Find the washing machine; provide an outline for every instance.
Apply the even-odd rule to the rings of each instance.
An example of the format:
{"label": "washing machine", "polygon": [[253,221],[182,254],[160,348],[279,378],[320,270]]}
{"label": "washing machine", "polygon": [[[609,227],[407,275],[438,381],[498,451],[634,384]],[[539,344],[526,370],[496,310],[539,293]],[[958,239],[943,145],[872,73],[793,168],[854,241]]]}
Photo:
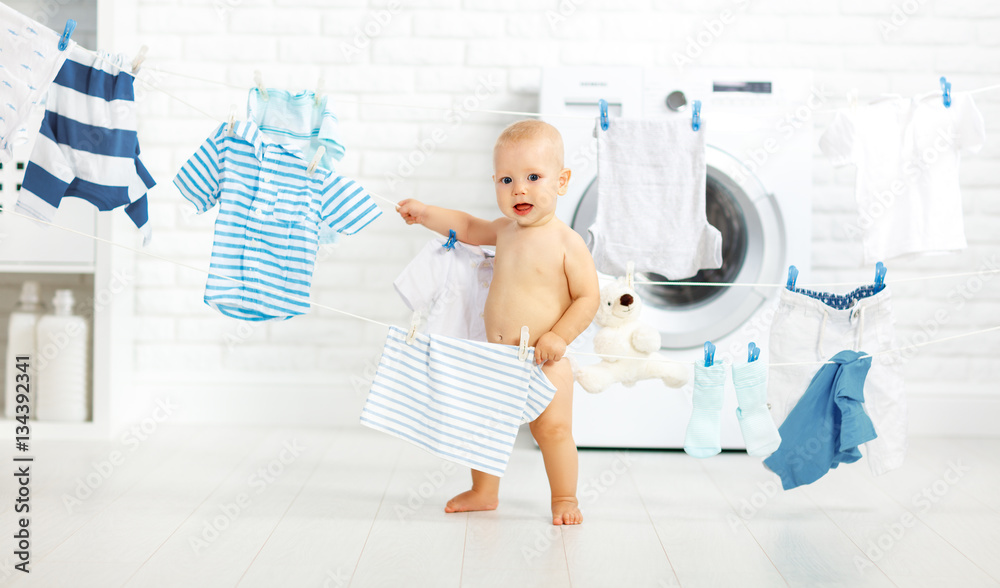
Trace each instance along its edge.
{"label": "washing machine", "polygon": [[[706,210],[709,223],[722,232],[722,267],[703,271],[685,281],[737,284],[732,286],[637,285],[644,306],[642,320],[660,330],[665,358],[690,363],[704,360],[703,344],[711,340],[717,347],[715,362],[746,362],[749,341],[762,348],[760,361],[767,361],[770,322],[776,307],[779,287],[754,285],[785,283],[788,265],[797,265],[801,281],[808,281],[811,241],[811,206],[812,106],[817,100],[809,71],[698,70],[685,73],[662,68],[545,68],[541,79],[540,112],[563,134],[566,166],[573,170],[568,193],[560,198],[556,214],[591,243],[589,232],[597,213],[595,123],[600,98],[608,102],[612,125],[615,118],[691,117],[693,101],[700,100],[707,146]],[[682,448],[692,405],[692,383],[681,389],[670,389],[657,379],[627,387],[617,384],[600,394],[588,394],[577,384],[574,399],[574,436],[579,447]],[[745,447],[735,414],[737,402],[729,376],[722,418],[721,447],[736,450]],[[570,346],[570,351],[593,353],[593,337],[598,328],[593,325]],[[668,281],[663,275],[637,273],[636,281]],[[572,359],[582,364],[599,360],[579,354]],[[602,285],[615,277],[600,275]]]}

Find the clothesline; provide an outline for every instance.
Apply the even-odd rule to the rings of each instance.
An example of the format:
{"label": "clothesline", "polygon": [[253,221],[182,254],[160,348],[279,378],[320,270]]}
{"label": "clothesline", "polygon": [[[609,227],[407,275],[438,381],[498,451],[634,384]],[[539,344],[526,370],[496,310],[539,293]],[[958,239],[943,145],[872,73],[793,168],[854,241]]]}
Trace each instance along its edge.
{"label": "clothesline", "polygon": [[[593,121],[597,119],[596,115],[563,114],[517,111],[482,109],[466,109],[462,112],[524,116],[546,118],[557,118],[580,119]],[[375,102],[367,100],[353,99],[338,97],[337,101],[342,102],[366,105],[399,108],[408,108],[428,110],[451,111],[452,107],[442,107],[406,104]],[[231,88],[245,91],[249,86],[233,84],[228,82],[199,77],[159,68],[152,68],[153,71],[160,73],[207,83],[216,84]],[[971,94],[980,93],[1000,89],[1000,83],[963,92]],[[837,112],[841,107],[817,110],[813,112]],[[924,97],[941,96],[943,92],[938,91],[925,94]]]}
{"label": "clothesline", "polygon": [[[138,254],[211,276],[215,276],[242,285],[240,281],[232,277],[216,274],[206,269],[194,266],[109,240],[104,238],[23,214],[13,210],[0,210],[0,214],[9,214],[50,226]],[[864,356],[871,357],[892,353],[896,353],[928,345],[1000,330],[1000,325],[989,328],[882,351]],[[393,325],[340,309],[310,301],[308,298],[287,294],[289,297],[313,306],[388,328]],[[567,355],[600,357],[605,358],[656,361],[694,366],[695,362],[675,360],[664,358],[638,358],[626,356],[569,351]],[[831,362],[814,362],[782,363],[772,363],[768,367],[778,367],[802,365],[823,365]]]}

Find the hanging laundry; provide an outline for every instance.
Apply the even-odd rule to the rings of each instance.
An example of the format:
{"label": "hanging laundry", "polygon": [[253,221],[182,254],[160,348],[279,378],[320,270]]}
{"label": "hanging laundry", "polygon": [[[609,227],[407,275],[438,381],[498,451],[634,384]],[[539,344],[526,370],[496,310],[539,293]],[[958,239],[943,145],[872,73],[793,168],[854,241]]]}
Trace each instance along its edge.
{"label": "hanging laundry", "polygon": [[425,320],[422,332],[483,342],[487,341],[484,318],[485,303],[492,280],[494,255],[492,251],[458,242],[449,249],[444,246],[446,242],[444,237],[430,240],[394,281],[394,287],[409,309],[423,314]]}
{"label": "hanging laundry", "polygon": [[[284,90],[266,88],[266,99],[259,88],[251,88],[248,99],[247,119],[256,123],[259,128],[275,142],[290,146],[302,152],[306,160],[311,162],[322,145],[324,152],[319,162],[319,168],[335,172],[334,164],[345,156],[346,150],[340,139],[337,119],[326,96],[317,96],[314,92],[306,91],[294,94]],[[320,244],[337,243],[339,233],[327,227],[320,226],[318,240]]]}
{"label": "hanging laundry", "polygon": [[43,97],[76,43],[70,39],[66,50],[59,51],[60,35],[0,2],[0,5],[0,59],[0,94],[4,98],[0,102],[0,163],[8,162],[13,158],[12,147],[15,143],[28,140],[28,131],[24,126],[34,105]]}
{"label": "hanging laundry", "polygon": [[44,221],[52,222],[63,197],[74,197],[86,200],[102,211],[122,207],[148,243],[151,237],[148,216],[147,191],[156,184],[140,159],[140,151],[137,134],[138,123],[134,99],[134,77],[127,71],[129,59],[125,56],[100,52],[95,54],[75,45],[71,50],[48,92],[44,118],[27,166],[17,204],[17,211]]}
{"label": "hanging laundry", "polygon": [[677,117],[662,120],[615,119],[606,131],[598,130],[598,205],[595,223],[591,228],[593,257],[598,271],[613,275],[625,275],[628,261],[635,261],[635,271],[658,273],[672,280],[692,277],[701,269],[714,269],[722,266],[721,233],[706,220],[706,175],[704,122],[701,131],[693,131],[690,119]]}
{"label": "hanging laundry", "polygon": [[289,91],[268,88],[266,100],[258,88],[252,88],[248,95],[247,119],[256,123],[260,130],[277,143],[290,146],[301,152],[307,161],[311,161],[321,145],[325,148],[325,153],[321,159],[320,167],[332,171],[335,163],[344,157],[346,150],[340,139],[337,119],[326,96],[317,97],[315,93],[308,91],[293,94]]}
{"label": "hanging laundry", "polygon": [[318,247],[317,234],[321,225],[346,234],[358,233],[382,213],[363,188],[357,182],[319,168],[311,176],[307,172],[308,162],[296,148],[275,142],[250,121],[236,123],[230,134],[227,124],[221,125],[182,167],[173,181],[182,194],[201,213],[219,204],[210,268],[216,272],[210,275],[206,284],[205,303],[230,317],[254,321],[290,318],[308,311],[312,276]]}
{"label": "hanging laundry", "polygon": [[692,413],[686,429],[684,451],[693,457],[702,458],[711,457],[721,452],[721,419],[726,371],[722,362],[707,366],[697,362],[694,366],[693,405]]}
{"label": "hanging laundry", "polygon": [[855,193],[859,211],[857,226],[862,237],[865,263],[869,264],[906,254],[959,251],[967,247],[959,182],[960,155],[978,153],[985,141],[984,121],[970,94],[955,93],[951,107],[945,108],[940,97],[930,100],[896,98],[850,110],[840,110],[820,139],[820,147],[836,166],[854,165],[856,169]]}
{"label": "hanging laundry", "polygon": [[832,364],[823,365],[810,382],[808,388],[779,429],[781,442],[776,452],[764,460],[764,464],[781,478],[783,489],[787,490],[814,482],[841,463],[854,463],[863,456],[857,447],[876,438],[876,432],[863,406],[865,402],[864,385],[873,359],[858,351],[841,351],[831,358]]}
{"label": "hanging laundry", "polygon": [[736,414],[748,455],[761,457],[770,455],[780,446],[781,438],[767,407],[767,383],[768,367],[764,361],[752,361],[745,364],[732,366],[732,376],[738,403]]}
{"label": "hanging laundry", "polygon": [[518,358],[518,347],[470,341],[444,336],[416,334],[410,343],[406,341],[407,333],[398,327],[390,327],[372,386],[361,415],[361,424],[405,440],[441,458],[498,476],[503,476],[520,425],[535,420],[550,403],[557,390],[534,361],[534,348],[529,348],[525,361]]}
{"label": "hanging laundry", "polygon": [[[898,351],[882,353],[896,348],[893,313],[889,287],[868,285],[843,295],[818,292],[797,288],[793,291],[783,288],[780,292],[779,303],[771,326],[769,344],[770,362],[777,363],[826,362],[834,349],[865,349],[878,354],[872,362],[864,383],[864,394],[867,412],[879,437],[867,443],[865,455],[873,474],[880,475],[901,466],[907,452],[907,406],[901,369],[901,358]],[[768,392],[772,416],[776,424],[781,425],[804,393],[821,366],[814,363],[810,365],[791,365],[772,370],[769,377]]]}

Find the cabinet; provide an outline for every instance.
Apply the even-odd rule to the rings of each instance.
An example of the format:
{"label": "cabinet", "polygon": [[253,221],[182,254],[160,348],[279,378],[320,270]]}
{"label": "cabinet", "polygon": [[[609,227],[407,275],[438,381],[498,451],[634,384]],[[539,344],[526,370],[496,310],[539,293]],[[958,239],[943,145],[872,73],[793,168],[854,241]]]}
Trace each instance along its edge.
{"label": "cabinet", "polygon": [[[131,416],[127,396],[131,372],[132,257],[90,237],[95,236],[111,242],[120,242],[123,238],[116,221],[80,199],[68,198],[61,203],[54,223],[84,234],[76,234],[6,213],[13,210],[35,133],[30,133],[27,142],[14,145],[14,159],[0,169],[0,306],[0,347],[5,355],[9,313],[15,308],[22,283],[31,278],[41,284],[41,298],[48,312],[55,289],[72,289],[76,300],[75,313],[89,318],[89,419],[82,423],[32,421],[31,439],[58,438],[106,438]],[[130,41],[135,31],[135,8],[127,2],[111,0],[76,0],[57,4],[32,0],[12,0],[10,6],[61,32],[68,17],[79,21],[73,39],[88,49]],[[12,441],[14,421],[0,418],[0,434]],[[26,129],[38,129],[44,110],[38,107]],[[5,386],[11,374],[0,373]]]}

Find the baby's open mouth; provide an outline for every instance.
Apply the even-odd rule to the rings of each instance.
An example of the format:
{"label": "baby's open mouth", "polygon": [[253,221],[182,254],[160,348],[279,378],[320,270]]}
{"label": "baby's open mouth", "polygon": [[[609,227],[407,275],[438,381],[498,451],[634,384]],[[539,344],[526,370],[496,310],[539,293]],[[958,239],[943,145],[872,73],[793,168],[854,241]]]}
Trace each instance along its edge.
{"label": "baby's open mouth", "polygon": [[529,213],[532,209],[534,205],[527,203],[517,203],[514,207],[516,214],[521,215],[525,215]]}

